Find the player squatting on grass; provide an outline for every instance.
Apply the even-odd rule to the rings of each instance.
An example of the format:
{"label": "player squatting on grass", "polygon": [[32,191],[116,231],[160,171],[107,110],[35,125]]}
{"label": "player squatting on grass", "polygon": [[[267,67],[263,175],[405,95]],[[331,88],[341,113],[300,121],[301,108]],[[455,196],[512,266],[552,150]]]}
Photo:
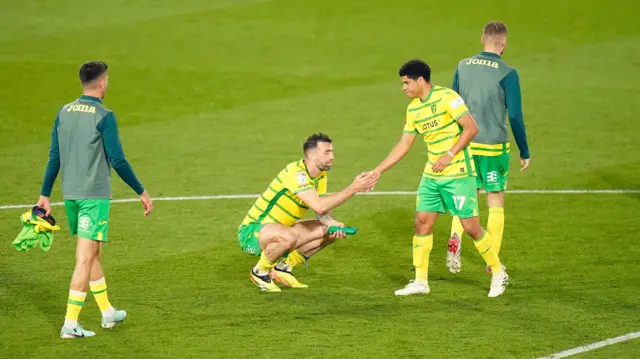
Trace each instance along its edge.
{"label": "player squatting on grass", "polygon": [[[304,263],[312,256],[337,239],[347,237],[344,229],[332,233],[328,230],[332,227],[345,228],[344,223],[337,221],[330,212],[357,193],[366,191],[375,184],[379,176],[375,173],[362,173],[355,178],[352,184],[337,193],[327,194],[327,181],[328,171],[332,168],[334,157],[332,141],[326,134],[313,134],[303,144],[304,158],[288,164],[270,183],[251,208],[238,228],[238,240],[241,249],[246,253],[261,257],[250,273],[250,278],[262,291],[271,292],[282,291],[274,281],[291,288],[306,288],[307,286],[299,282],[292,273],[294,266]],[[317,220],[301,220],[310,208],[316,213]]]}

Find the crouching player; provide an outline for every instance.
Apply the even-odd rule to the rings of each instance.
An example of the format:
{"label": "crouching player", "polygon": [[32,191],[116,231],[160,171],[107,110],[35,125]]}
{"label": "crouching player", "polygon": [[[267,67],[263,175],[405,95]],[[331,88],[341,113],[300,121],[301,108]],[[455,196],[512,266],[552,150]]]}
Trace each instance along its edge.
{"label": "crouching player", "polygon": [[[274,280],[287,287],[302,288],[308,287],[300,282],[292,275],[293,268],[339,238],[343,238],[347,235],[340,230],[330,235],[328,229],[333,226],[343,228],[344,224],[332,218],[331,209],[336,208],[358,192],[364,192],[374,185],[379,177],[377,173],[361,174],[354,179],[353,183],[339,192],[327,195],[327,172],[331,169],[334,158],[332,141],[326,134],[313,134],[303,144],[304,158],[289,164],[275,177],[250,209],[238,230],[238,241],[242,250],[251,255],[260,256],[259,260],[250,273],[250,279],[263,291],[279,293],[280,289],[274,282]],[[317,220],[301,220],[310,208],[316,213]]]}

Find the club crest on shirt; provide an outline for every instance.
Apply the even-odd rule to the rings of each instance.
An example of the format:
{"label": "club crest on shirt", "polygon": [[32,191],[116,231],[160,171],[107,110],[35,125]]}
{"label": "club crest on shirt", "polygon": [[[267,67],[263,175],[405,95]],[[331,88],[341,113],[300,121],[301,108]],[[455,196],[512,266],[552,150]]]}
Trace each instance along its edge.
{"label": "club crest on shirt", "polygon": [[437,106],[438,105],[435,104],[431,105],[431,108],[432,114],[435,114],[437,110]]}

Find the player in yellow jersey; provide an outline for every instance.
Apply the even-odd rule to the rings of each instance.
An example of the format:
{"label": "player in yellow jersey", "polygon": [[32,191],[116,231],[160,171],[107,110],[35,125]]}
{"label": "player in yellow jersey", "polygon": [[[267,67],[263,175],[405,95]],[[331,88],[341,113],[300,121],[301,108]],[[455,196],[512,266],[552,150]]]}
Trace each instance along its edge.
{"label": "player in yellow jersey", "polygon": [[451,89],[431,84],[430,80],[431,70],[427,64],[420,60],[411,60],[404,64],[399,71],[405,94],[412,100],[407,109],[403,135],[387,157],[371,172],[381,174],[395,165],[407,154],[418,135],[423,136],[428,148],[428,158],[418,190],[415,223],[415,235],[413,239],[413,261],[416,271],[415,280],[411,280],[405,287],[394,293],[399,296],[429,293],[428,276],[429,255],[433,245],[432,229],[439,214],[447,211],[460,219],[465,231],[474,239],[475,245],[483,258],[492,269],[492,276],[489,297],[496,297],[504,292],[509,276],[502,268],[489,233],[484,230],[479,223],[475,171],[468,144],[478,132],[478,128],[461,97]]}
{"label": "player in yellow jersey", "polygon": [[[308,287],[300,282],[291,274],[294,266],[304,263],[310,257],[339,238],[343,238],[347,235],[341,231],[329,235],[328,228],[332,226],[343,228],[344,224],[333,218],[330,210],[335,208],[357,193],[366,191],[374,185],[379,177],[377,173],[363,173],[356,177],[351,185],[336,193],[327,194],[327,172],[331,169],[334,158],[332,141],[326,134],[314,134],[303,143],[304,158],[289,164],[275,177],[250,209],[238,230],[238,238],[241,249],[248,254],[260,256],[258,263],[251,271],[250,278],[262,291],[279,292],[280,288],[275,284],[274,280],[287,287],[302,288]],[[310,209],[316,212],[317,220],[300,220]]]}

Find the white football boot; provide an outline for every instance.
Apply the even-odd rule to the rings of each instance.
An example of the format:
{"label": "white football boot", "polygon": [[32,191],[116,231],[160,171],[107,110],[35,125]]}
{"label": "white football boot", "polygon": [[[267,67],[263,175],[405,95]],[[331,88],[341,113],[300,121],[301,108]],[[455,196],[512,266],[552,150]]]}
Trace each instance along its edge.
{"label": "white football boot", "polygon": [[510,278],[506,271],[503,271],[497,274],[493,273],[492,276],[490,289],[488,297],[497,297],[503,294]]}
{"label": "white football boot", "polygon": [[408,284],[403,288],[395,291],[395,295],[398,296],[416,295],[421,294],[427,294],[431,291],[428,284],[428,280],[416,281],[418,280],[410,280]]}
{"label": "white football boot", "polygon": [[461,239],[457,233],[453,233],[455,234],[449,239],[446,259],[446,263],[449,271],[454,274],[460,273],[461,268],[461,259],[460,255],[461,247]]}

